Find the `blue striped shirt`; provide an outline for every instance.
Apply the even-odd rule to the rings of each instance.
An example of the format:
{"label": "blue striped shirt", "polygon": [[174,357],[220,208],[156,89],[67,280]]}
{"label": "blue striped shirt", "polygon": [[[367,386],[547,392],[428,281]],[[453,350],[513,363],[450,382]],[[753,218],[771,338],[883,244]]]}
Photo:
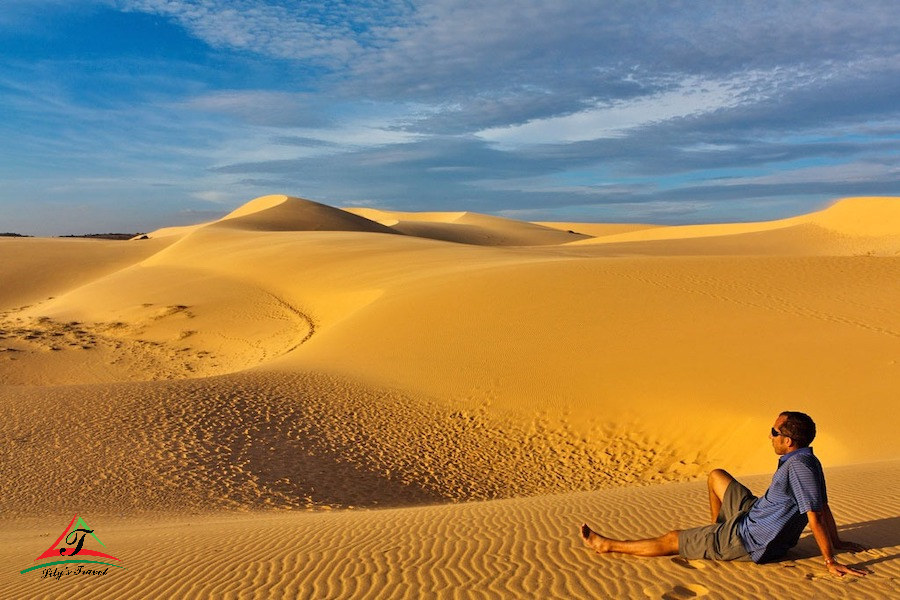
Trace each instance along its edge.
{"label": "blue striped shirt", "polygon": [[779,558],[795,545],[808,522],[807,511],[821,511],[828,502],[822,465],[814,455],[811,447],[804,447],[779,457],[779,463],[770,485],[764,496],[757,499],[739,524],[738,533],[753,561],[759,563]]}

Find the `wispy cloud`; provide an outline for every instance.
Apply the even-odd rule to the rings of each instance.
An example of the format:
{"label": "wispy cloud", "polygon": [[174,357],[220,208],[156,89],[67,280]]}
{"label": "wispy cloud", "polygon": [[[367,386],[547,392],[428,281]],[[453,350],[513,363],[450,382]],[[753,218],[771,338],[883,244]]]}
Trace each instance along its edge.
{"label": "wispy cloud", "polygon": [[190,97],[181,104],[190,111],[224,114],[249,124],[276,127],[324,127],[332,124],[331,116],[322,110],[321,103],[313,94],[266,90],[217,90]]}
{"label": "wispy cloud", "polygon": [[743,74],[740,78],[718,81],[689,77],[677,82],[673,89],[633,99],[606,102],[572,114],[533,120],[521,125],[488,129],[478,132],[478,137],[509,146],[528,144],[566,143],[624,136],[630,129],[659,123],[672,119],[699,115],[732,108],[753,100],[746,98],[752,87]]}
{"label": "wispy cloud", "polygon": [[409,3],[401,1],[376,0],[353,2],[301,2],[276,5],[253,0],[121,0],[118,5],[125,10],[153,13],[168,17],[178,22],[196,36],[213,47],[237,49],[284,59],[312,61],[334,67],[346,64],[370,48],[384,44],[384,31],[402,22],[410,11]]}
{"label": "wispy cloud", "polygon": [[895,162],[886,163],[860,162],[802,167],[791,169],[782,166],[778,172],[751,177],[733,177],[711,183],[715,185],[766,185],[827,184],[858,185],[876,181],[885,181],[900,185],[900,166]]}

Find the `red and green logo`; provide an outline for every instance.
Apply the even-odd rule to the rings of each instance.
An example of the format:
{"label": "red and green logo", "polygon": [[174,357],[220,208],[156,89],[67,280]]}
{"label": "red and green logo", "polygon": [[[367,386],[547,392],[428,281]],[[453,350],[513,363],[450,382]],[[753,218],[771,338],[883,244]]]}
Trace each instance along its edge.
{"label": "red and green logo", "polygon": [[[86,548],[85,542],[88,535],[101,546],[106,547],[93,530],[76,514],[57,540],[44,552],[34,560],[37,561],[65,557],[65,560],[55,560],[47,561],[20,571],[22,574],[39,569],[45,569],[42,578],[49,577],[59,579],[62,575],[83,574],[105,574],[109,567],[124,569],[125,567],[105,560],[119,561],[119,559],[103,552]],[[69,568],[71,564],[79,565],[75,568]],[[105,569],[100,568],[105,565]]]}

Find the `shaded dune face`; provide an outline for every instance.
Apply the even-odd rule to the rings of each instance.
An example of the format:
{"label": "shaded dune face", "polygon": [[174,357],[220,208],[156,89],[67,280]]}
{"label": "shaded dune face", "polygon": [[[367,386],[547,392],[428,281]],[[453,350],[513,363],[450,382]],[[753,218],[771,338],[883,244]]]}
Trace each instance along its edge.
{"label": "shaded dune face", "polygon": [[399,234],[454,243],[488,246],[534,246],[557,245],[590,238],[592,236],[554,227],[468,212],[452,213],[403,213],[370,209],[352,209],[344,210],[307,200],[288,196],[264,196],[242,206],[208,227],[258,231],[338,231]]}
{"label": "shaded dune face", "polygon": [[487,246],[539,246],[558,245],[591,238],[589,234],[576,232],[572,228],[577,225],[531,223],[468,212],[413,213],[356,208],[349,211],[387,226],[399,233],[415,237],[465,244]]}
{"label": "shaded dune face", "polygon": [[349,231],[379,233],[395,233],[392,229],[370,220],[343,210],[307,200],[285,196],[266,196],[253,200],[214,223],[210,227],[248,230],[255,231]]}

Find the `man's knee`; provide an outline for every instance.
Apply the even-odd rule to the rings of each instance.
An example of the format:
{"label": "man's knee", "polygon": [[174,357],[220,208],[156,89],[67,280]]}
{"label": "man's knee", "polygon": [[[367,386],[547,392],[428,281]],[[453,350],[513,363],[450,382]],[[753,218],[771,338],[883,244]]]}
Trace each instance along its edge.
{"label": "man's knee", "polygon": [[679,550],[679,530],[674,530],[670,531],[663,536],[664,543],[666,544],[667,550],[673,554],[677,554]]}
{"label": "man's knee", "polygon": [[709,473],[708,478],[710,480],[717,480],[715,481],[725,480],[730,481],[734,479],[728,472],[722,469],[714,469]]}
{"label": "man's knee", "polygon": [[719,498],[723,497],[729,485],[734,479],[728,472],[722,469],[715,469],[708,474],[708,485],[710,490],[714,491]]}
{"label": "man's knee", "polygon": [[717,469],[719,468],[711,470],[707,478],[712,479],[716,479],[723,478],[734,479],[728,472],[723,469]]}

